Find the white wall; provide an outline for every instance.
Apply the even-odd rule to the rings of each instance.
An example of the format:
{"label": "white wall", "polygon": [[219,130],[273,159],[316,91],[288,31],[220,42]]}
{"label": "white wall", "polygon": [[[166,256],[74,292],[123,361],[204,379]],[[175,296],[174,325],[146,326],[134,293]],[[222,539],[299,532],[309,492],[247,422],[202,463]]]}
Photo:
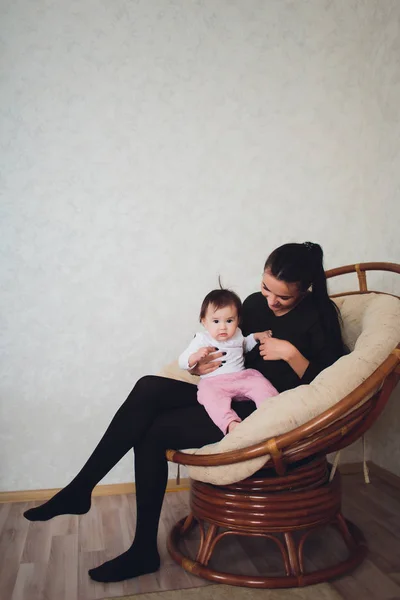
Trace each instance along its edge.
{"label": "white wall", "polygon": [[[181,0],[47,1],[9,0],[0,5],[1,40],[0,134],[2,183],[0,268],[2,329],[0,454],[2,458],[0,490],[32,489],[63,486],[79,468],[138,377],[156,370],[178,354],[195,330],[201,298],[217,284],[217,274],[243,296],[257,289],[264,260],[271,249],[284,242],[311,240],[323,244],[327,268],[360,261],[399,259],[398,232],[400,70],[400,4],[394,0],[268,0]],[[127,456],[103,482],[129,481],[132,476],[132,458]]]}

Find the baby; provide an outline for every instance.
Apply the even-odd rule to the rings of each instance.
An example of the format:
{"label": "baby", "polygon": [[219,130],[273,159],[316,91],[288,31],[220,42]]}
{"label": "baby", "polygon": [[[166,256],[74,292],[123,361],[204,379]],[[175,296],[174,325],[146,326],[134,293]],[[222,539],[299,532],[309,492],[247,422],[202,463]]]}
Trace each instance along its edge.
{"label": "baby", "polygon": [[244,353],[251,351],[257,343],[272,335],[270,331],[254,333],[244,338],[239,327],[242,306],[240,298],[234,292],[224,289],[218,289],[210,292],[205,298],[202,304],[200,314],[200,320],[206,331],[197,333],[187,348],[179,357],[179,367],[188,370],[194,368],[199,361],[215,349],[224,352],[226,356],[220,367],[212,372],[202,376],[198,385],[198,402],[204,406],[210,417],[221,430],[225,434],[232,431],[241,420],[231,407],[231,400],[252,399],[258,407],[265,399],[279,394],[275,387],[259,372],[253,369],[245,369],[244,362]]}

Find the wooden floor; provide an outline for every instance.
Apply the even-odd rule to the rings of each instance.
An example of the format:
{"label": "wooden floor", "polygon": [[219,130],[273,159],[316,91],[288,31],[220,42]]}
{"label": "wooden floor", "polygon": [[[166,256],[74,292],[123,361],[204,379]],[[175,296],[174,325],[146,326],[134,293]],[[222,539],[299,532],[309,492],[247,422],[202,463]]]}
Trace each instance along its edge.
{"label": "wooden floor", "polygon": [[[162,567],[158,573],[119,583],[105,585],[91,582],[87,570],[119,554],[131,544],[135,520],[135,497],[131,495],[94,498],[91,511],[85,516],[63,516],[46,523],[30,523],[21,516],[24,511],[36,503],[0,504],[0,600],[88,600],[154,591],[201,586],[210,583],[188,574],[173,562],[166,551],[166,536],[173,523],[187,513],[188,492],[168,493],[164,504],[160,528],[159,543],[162,559]],[[370,550],[368,558],[354,573],[330,583],[345,600],[400,600],[400,491],[374,475],[370,485],[364,484],[362,475],[345,475],[343,479],[343,513],[364,531]],[[281,570],[280,560],[274,545],[267,540],[232,539],[221,542],[219,558],[213,563],[216,567],[256,574]],[[309,538],[307,554],[309,564],[318,565],[323,558],[323,548],[329,545],[327,559],[343,551],[333,533]],[[195,531],[187,543],[187,551],[193,555],[197,535]]]}

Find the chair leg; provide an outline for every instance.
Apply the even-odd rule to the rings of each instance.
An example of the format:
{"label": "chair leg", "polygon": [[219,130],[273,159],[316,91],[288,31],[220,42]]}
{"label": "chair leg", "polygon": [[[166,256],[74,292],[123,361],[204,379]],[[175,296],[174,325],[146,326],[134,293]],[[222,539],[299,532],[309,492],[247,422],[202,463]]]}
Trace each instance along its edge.
{"label": "chair leg", "polygon": [[184,535],[192,529],[196,524],[196,520],[191,512],[186,518],[182,526],[181,530],[181,534]]}
{"label": "chair leg", "polygon": [[197,562],[202,563],[200,564],[206,565],[210,559],[212,551],[212,545],[215,538],[218,532],[218,525],[210,524],[206,535],[200,546],[199,550],[196,557]]}
{"label": "chair leg", "polygon": [[340,532],[350,552],[356,547],[356,543],[348,527],[345,519],[341,513],[338,513],[336,520],[336,525]]}
{"label": "chair leg", "polygon": [[289,532],[285,532],[284,537],[286,544],[289,559],[291,574],[294,575],[300,575],[301,571],[298,558],[298,554],[295,542],[291,533]]}

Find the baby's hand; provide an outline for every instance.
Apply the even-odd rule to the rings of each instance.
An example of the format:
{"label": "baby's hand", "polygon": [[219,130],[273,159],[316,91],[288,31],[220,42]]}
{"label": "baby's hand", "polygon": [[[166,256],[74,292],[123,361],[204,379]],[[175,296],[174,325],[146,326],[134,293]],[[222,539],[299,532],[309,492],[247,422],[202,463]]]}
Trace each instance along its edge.
{"label": "baby's hand", "polygon": [[262,332],[258,332],[253,334],[255,339],[261,343],[265,340],[265,339],[270,338],[274,335],[273,334],[271,330],[269,330]]}
{"label": "baby's hand", "polygon": [[189,356],[189,367],[192,367],[197,364],[200,360],[204,358],[210,353],[210,349],[207,347],[202,347],[194,353]]}

